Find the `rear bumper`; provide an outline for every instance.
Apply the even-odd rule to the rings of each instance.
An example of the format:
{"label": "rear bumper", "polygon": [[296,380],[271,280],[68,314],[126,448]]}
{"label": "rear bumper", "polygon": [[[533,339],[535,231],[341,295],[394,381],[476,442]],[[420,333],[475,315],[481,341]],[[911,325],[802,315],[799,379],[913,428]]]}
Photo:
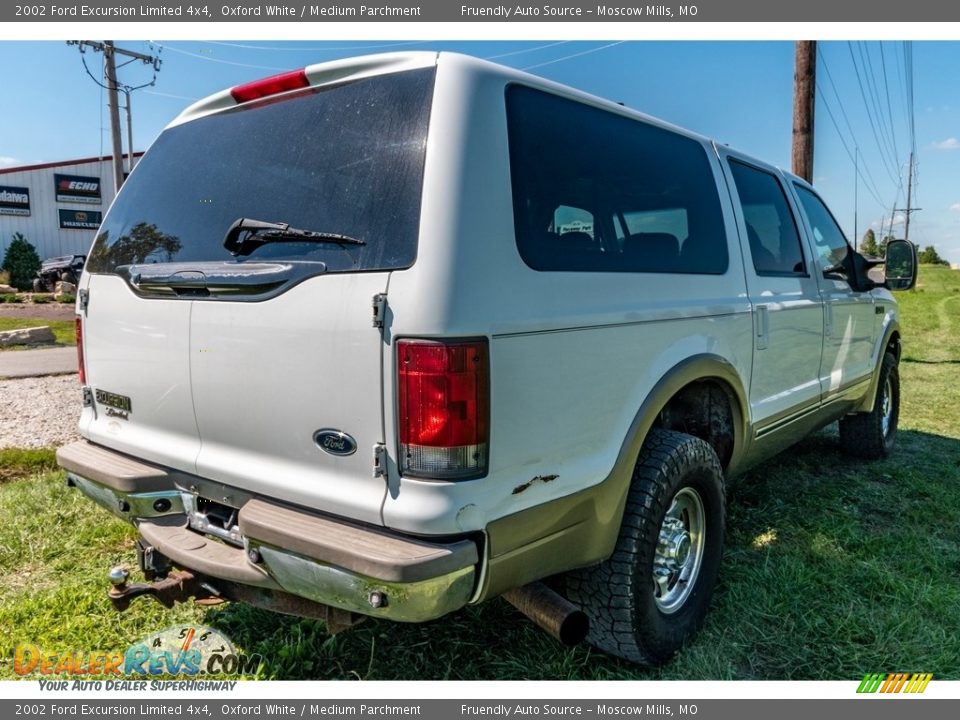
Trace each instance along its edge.
{"label": "rear bumper", "polygon": [[198,497],[220,502],[226,498],[204,496],[209,481],[144,462],[83,440],[57,450],[58,463],[67,471],[69,482],[103,507],[136,526],[144,542],[179,567],[210,578],[296,595],[331,607],[403,622],[419,622],[438,618],[467,604],[475,590],[479,556],[476,544],[466,538],[439,543],[406,536],[239,493],[231,493],[232,506],[238,509],[236,525],[226,529],[227,543],[197,531],[198,519],[191,514]]}

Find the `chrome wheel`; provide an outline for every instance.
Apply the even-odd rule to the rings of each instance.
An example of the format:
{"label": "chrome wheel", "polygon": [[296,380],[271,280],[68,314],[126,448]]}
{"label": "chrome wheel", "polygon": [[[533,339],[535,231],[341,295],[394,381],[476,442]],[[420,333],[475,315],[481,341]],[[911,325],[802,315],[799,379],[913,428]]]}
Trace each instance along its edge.
{"label": "chrome wheel", "polygon": [[653,592],[657,607],[666,614],[674,613],[683,606],[696,584],[703,556],[705,533],[705,513],[700,495],[692,487],[684,487],[675,495],[661,525],[653,566]]}
{"label": "chrome wheel", "polygon": [[888,375],[884,384],[883,392],[881,400],[881,417],[882,431],[884,436],[889,435],[893,413],[893,391],[891,377]]}

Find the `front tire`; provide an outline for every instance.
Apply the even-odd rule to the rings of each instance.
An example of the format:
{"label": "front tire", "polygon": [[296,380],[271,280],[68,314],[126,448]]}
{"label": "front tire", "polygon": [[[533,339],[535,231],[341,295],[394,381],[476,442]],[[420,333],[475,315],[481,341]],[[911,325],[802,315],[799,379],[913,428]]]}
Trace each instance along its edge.
{"label": "front tire", "polygon": [[634,470],[618,541],[612,556],[600,565],[572,572],[567,577],[568,594],[590,617],[589,643],[611,654],[644,665],[658,665],[670,659],[703,624],[719,571],[725,526],[724,472],[712,447],[699,438],[673,431],[653,429],[645,441]]}
{"label": "front tire", "polygon": [[894,445],[898,425],[900,402],[900,385],[898,365],[895,355],[889,352],[884,355],[881,365],[873,411],[845,416],[839,422],[839,431],[841,444],[845,452],[851,456],[866,460],[877,460],[888,456]]}

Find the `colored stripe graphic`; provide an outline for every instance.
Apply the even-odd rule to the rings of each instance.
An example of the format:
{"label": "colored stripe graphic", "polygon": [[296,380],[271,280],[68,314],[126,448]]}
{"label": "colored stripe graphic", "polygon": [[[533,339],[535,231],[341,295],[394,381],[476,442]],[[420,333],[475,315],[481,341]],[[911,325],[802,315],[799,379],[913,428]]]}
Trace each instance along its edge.
{"label": "colored stripe graphic", "polygon": [[887,674],[879,673],[866,674],[855,692],[868,694],[875,693],[923,693],[932,678],[932,673],[891,673]]}

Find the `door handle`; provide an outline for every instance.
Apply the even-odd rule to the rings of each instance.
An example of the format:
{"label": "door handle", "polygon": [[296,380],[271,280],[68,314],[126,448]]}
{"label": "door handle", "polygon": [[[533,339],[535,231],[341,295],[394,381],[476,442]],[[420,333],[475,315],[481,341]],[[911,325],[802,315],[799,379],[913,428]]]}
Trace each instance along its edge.
{"label": "door handle", "polygon": [[217,297],[238,299],[262,297],[311,276],[322,274],[327,270],[323,263],[235,263],[199,262],[134,265],[125,265],[117,268],[117,274],[124,278],[135,293],[147,297]]}
{"label": "door handle", "polygon": [[769,333],[769,326],[768,307],[765,305],[758,305],[755,309],[755,324],[756,346],[758,350],[766,349],[768,345]]}

